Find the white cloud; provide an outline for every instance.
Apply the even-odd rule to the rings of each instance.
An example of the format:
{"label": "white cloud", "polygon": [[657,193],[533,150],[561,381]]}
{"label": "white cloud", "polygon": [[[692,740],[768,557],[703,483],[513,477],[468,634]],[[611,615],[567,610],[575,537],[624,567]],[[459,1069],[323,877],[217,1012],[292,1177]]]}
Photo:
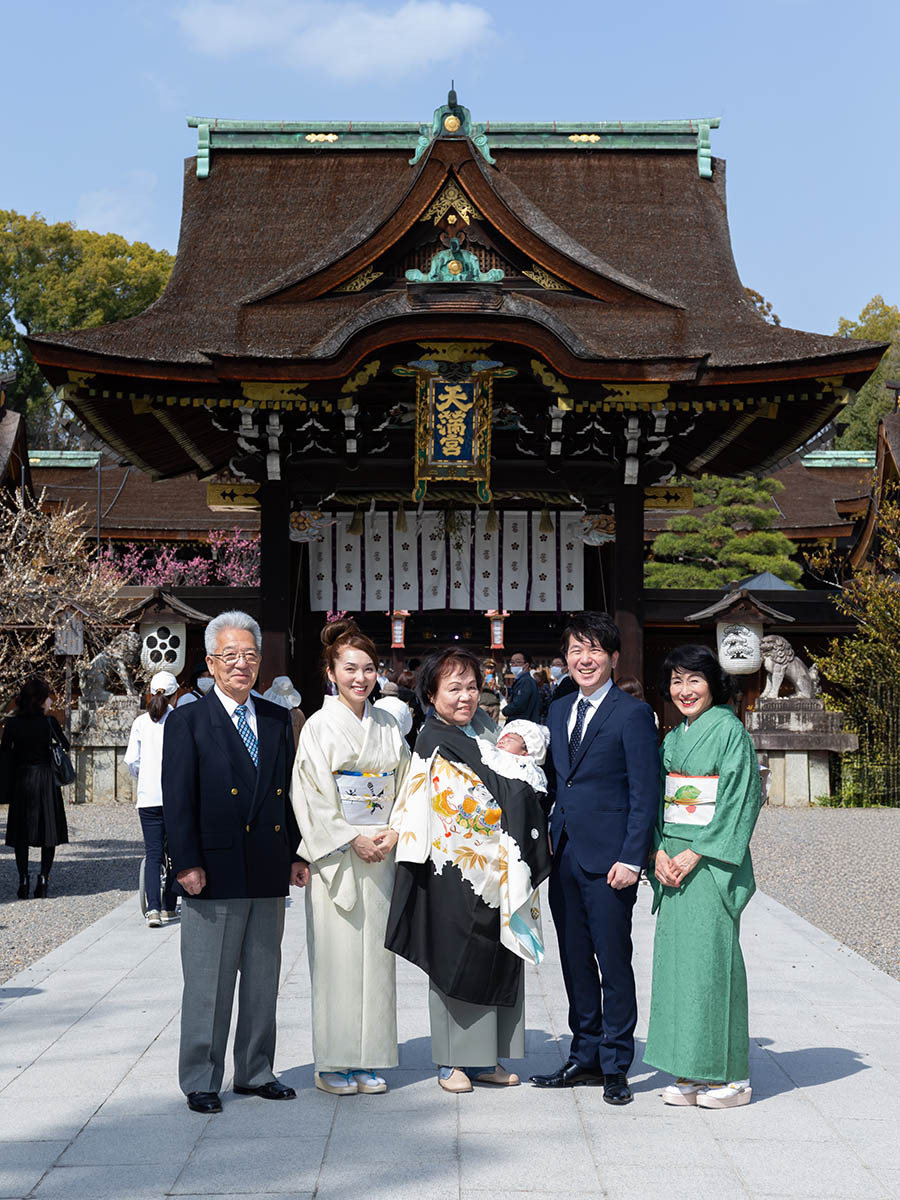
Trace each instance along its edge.
{"label": "white cloud", "polygon": [[157,183],[157,176],[152,171],[136,169],[129,172],[120,186],[82,193],[79,197],[76,208],[75,223],[80,228],[104,234],[110,232],[116,233],[131,241],[147,241],[153,217],[153,196]]}
{"label": "white cloud", "polygon": [[461,67],[460,58],[492,35],[492,17],[485,8],[460,0],[412,0],[387,8],[344,0],[326,3],[291,3],[283,0],[189,0],[175,18],[194,50],[223,58],[263,51],[294,69],[314,71],[343,82],[383,78],[386,74],[417,73],[445,63],[451,68]]}

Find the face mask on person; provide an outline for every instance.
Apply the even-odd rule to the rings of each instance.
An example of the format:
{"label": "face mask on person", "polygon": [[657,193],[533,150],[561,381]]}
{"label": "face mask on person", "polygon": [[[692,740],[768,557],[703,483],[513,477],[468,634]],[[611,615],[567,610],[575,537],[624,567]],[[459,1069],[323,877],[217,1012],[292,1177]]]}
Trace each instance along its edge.
{"label": "face mask on person", "polygon": [[201,693],[206,694],[213,688],[215,680],[210,676],[204,676],[197,679],[197,686]]}
{"label": "face mask on person", "polygon": [[517,678],[519,677],[524,669],[523,665],[511,665],[510,670],[513,676]]}
{"label": "face mask on person", "polygon": [[562,674],[562,667],[557,665],[550,666],[550,674],[552,679],[556,680],[560,678]]}

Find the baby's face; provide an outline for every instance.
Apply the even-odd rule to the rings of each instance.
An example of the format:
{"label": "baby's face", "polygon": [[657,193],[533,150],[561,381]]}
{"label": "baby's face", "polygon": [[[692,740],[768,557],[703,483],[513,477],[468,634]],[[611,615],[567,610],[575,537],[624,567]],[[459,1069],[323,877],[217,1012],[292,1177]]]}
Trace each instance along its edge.
{"label": "baby's face", "polygon": [[507,733],[498,738],[497,746],[517,756],[527,756],[527,747],[522,737],[515,733]]}

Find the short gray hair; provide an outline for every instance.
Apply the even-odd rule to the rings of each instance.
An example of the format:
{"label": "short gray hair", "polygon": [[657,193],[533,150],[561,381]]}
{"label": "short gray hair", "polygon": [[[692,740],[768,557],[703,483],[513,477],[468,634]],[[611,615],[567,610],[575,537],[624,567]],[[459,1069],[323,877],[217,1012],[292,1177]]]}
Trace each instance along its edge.
{"label": "short gray hair", "polygon": [[205,650],[208,656],[217,653],[218,638],[224,630],[231,629],[246,630],[252,634],[256,645],[257,652],[261,653],[262,647],[262,637],[260,627],[257,621],[248,614],[239,610],[231,610],[222,613],[212,619],[205,628],[204,639]]}

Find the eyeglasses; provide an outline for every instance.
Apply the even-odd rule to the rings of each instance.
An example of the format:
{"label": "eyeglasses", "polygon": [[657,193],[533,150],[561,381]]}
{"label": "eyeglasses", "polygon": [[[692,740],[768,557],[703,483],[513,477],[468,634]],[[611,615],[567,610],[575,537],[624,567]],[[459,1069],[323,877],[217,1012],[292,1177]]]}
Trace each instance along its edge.
{"label": "eyeglasses", "polygon": [[220,659],[225,667],[235,667],[241,659],[249,666],[253,666],[258,665],[261,660],[260,654],[254,651],[244,652],[239,652],[228,651],[218,654],[211,654],[209,657]]}

